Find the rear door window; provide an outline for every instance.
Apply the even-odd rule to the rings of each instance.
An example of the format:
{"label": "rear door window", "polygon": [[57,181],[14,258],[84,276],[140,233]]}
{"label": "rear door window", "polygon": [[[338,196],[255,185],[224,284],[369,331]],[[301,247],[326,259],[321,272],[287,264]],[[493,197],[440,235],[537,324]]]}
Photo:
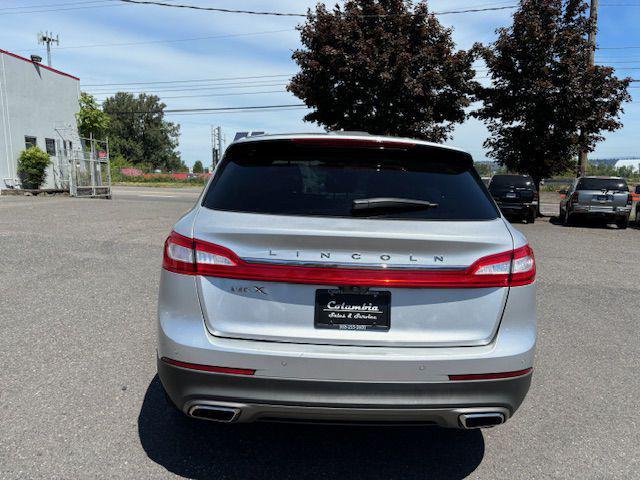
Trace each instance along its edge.
{"label": "rear door window", "polygon": [[624,179],[581,178],[578,182],[576,190],[599,190],[622,191],[628,191],[628,185]]}
{"label": "rear door window", "polygon": [[491,180],[490,184],[490,188],[516,187],[517,188],[529,188],[533,189],[534,187],[533,181],[531,177],[519,175],[495,175]]}
{"label": "rear door window", "polygon": [[203,201],[205,207],[218,210],[279,215],[343,217],[363,216],[353,212],[353,201],[357,199],[382,198],[399,198],[426,201],[437,204],[437,207],[420,210],[375,212],[375,218],[434,220],[485,220],[497,218],[498,213],[487,191],[472,165],[471,157],[465,153],[426,146],[399,148],[375,148],[317,145],[285,140],[264,141],[233,144],[228,150]]}

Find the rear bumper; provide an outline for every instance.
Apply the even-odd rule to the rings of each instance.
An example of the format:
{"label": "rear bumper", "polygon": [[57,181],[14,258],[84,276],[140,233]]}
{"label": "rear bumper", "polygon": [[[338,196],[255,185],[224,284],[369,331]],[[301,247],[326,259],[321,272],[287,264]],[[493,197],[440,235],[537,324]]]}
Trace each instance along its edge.
{"label": "rear bumper", "polygon": [[571,208],[571,213],[586,216],[617,218],[629,217],[631,211],[631,207],[607,207],[599,206],[574,204]]}
{"label": "rear bumper", "polygon": [[524,399],[531,381],[531,374],[509,379],[474,381],[417,383],[413,382],[362,382],[265,378],[194,371],[168,364],[158,359],[158,370],[161,381],[170,398],[184,413],[189,414],[196,405],[213,405],[236,409],[240,412],[233,421],[246,422],[269,420],[359,422],[407,422],[430,423],[448,427],[460,427],[460,415],[467,413],[498,412],[503,415],[505,421],[512,416]]}
{"label": "rear bumper", "polygon": [[255,370],[253,377],[196,371],[159,362],[158,367],[159,376],[173,402],[186,413],[198,402],[242,409],[238,421],[251,421],[262,417],[296,419],[348,419],[354,421],[417,421],[457,427],[461,409],[480,409],[484,411],[502,411],[505,419],[509,418],[521,403],[529,387],[531,375],[509,379],[473,381],[449,381],[449,374],[480,374],[517,371],[532,367],[536,341],[535,284],[511,288],[499,329],[489,344],[469,347],[395,347],[391,345],[377,347],[303,344],[222,338],[212,335],[207,331],[199,304],[194,277],[163,271],[158,312],[158,356],[195,364]]}
{"label": "rear bumper", "polygon": [[496,201],[498,206],[503,213],[525,213],[530,211],[534,211],[537,205],[532,203],[507,203]]}

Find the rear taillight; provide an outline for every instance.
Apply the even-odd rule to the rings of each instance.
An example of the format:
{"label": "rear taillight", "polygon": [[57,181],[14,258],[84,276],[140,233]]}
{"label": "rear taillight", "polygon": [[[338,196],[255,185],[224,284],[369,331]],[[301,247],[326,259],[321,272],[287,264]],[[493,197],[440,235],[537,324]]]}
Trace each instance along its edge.
{"label": "rear taillight", "polygon": [[536,271],[534,254],[528,244],[513,251],[489,256],[481,259],[476,262],[471,267],[473,276],[480,277],[486,276],[505,286],[520,286],[532,283],[535,279]]}
{"label": "rear taillight", "polygon": [[194,240],[181,235],[173,231],[166,240],[164,245],[163,268],[176,273],[189,274],[196,274],[195,261],[193,248]]}
{"label": "rear taillight", "polygon": [[577,203],[579,200],[579,192],[576,191],[572,193],[569,200],[570,203]]}
{"label": "rear taillight", "polygon": [[468,268],[459,270],[404,269],[382,268],[349,268],[264,263],[248,262],[240,258],[232,251],[224,247],[188,237],[172,232],[165,242],[163,268],[174,273],[215,277],[303,284],[393,287],[404,288],[474,288],[520,286],[532,283],[535,279],[536,270],[533,252],[528,245],[514,250],[481,258]]}
{"label": "rear taillight", "polygon": [[240,261],[232,251],[220,246],[198,240],[191,239],[175,232],[172,232],[165,242],[163,264],[163,268],[176,273],[214,276],[229,267],[236,267]]}

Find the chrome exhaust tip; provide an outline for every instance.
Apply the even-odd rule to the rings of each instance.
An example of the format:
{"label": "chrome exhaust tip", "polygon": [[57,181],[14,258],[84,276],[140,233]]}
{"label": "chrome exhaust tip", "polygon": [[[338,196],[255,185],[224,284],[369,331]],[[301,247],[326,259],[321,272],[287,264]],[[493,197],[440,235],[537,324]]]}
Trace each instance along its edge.
{"label": "chrome exhaust tip", "polygon": [[195,418],[224,423],[230,423],[236,420],[240,414],[240,409],[213,405],[194,405],[188,410],[188,415]]}
{"label": "chrome exhaust tip", "polygon": [[496,426],[505,422],[505,418],[504,414],[497,412],[487,412],[483,413],[471,413],[461,414],[459,418],[460,424],[466,429],[484,428]]}

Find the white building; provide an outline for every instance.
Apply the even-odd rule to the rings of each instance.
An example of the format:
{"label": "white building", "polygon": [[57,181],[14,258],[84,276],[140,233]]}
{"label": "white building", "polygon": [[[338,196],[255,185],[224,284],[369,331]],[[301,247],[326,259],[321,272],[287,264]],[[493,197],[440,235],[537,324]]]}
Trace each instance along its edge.
{"label": "white building", "polygon": [[0,49],[0,189],[18,187],[19,183],[17,176],[17,161],[21,152],[31,145],[36,145],[51,156],[52,163],[48,171],[46,182],[43,188],[63,188],[65,184],[65,172],[62,168],[62,157],[66,151],[79,146],[80,141],[76,125],[76,114],[79,109],[79,99],[80,91],[79,78],[47,66],[33,60]]}
{"label": "white building", "polygon": [[635,172],[640,172],[640,158],[630,159],[632,158],[629,158],[625,159],[621,159],[616,161],[615,166],[616,168],[625,167],[632,167]]}

